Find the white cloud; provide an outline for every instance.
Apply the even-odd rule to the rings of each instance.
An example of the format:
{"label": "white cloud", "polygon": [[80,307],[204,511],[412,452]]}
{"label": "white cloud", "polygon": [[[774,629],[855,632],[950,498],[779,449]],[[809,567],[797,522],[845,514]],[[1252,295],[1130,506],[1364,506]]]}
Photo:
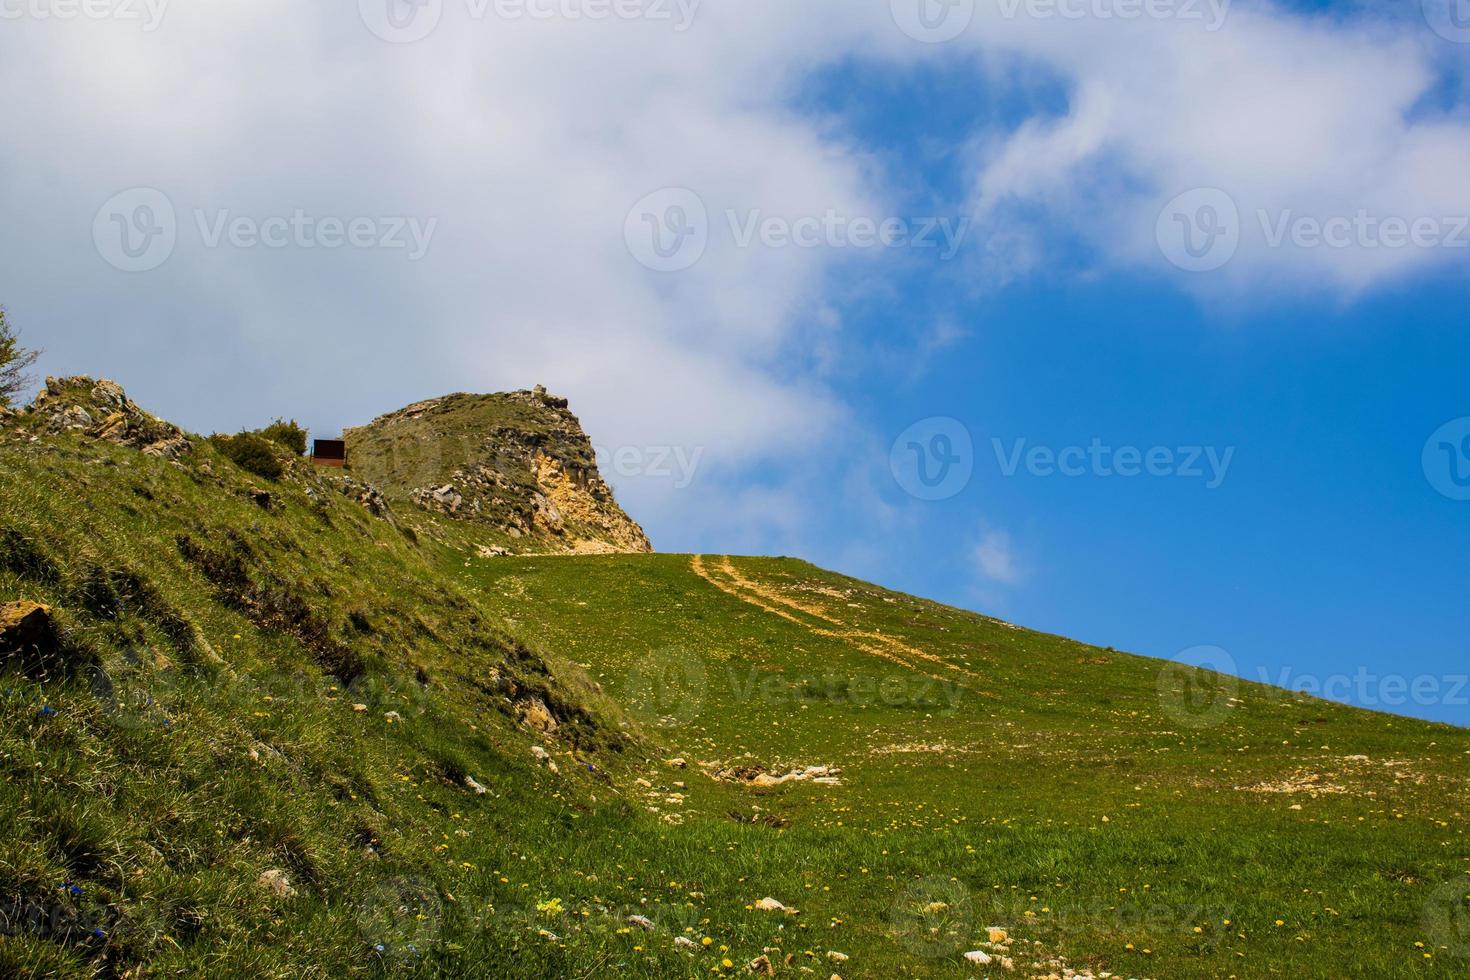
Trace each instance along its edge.
{"label": "white cloud", "polygon": [[[1446,113],[1431,106],[1448,45],[1417,20],[1305,18],[1266,6],[1236,7],[1217,33],[1180,23],[1008,22],[975,36],[982,49],[1003,48],[1044,64],[1071,87],[1069,106],[1060,118],[1032,118],[1006,137],[983,144],[974,202],[996,236],[1021,241],[1034,273],[1063,258],[1056,248],[1037,251],[1036,242],[1077,235],[1091,246],[1091,260],[1106,268],[1147,268],[1173,272],[1156,238],[1156,218],[1175,196],[1199,187],[1224,190],[1239,212],[1239,243],[1228,263],[1193,283],[1205,290],[1255,295],[1263,287],[1350,296],[1418,271],[1464,262],[1470,255],[1470,232],[1459,237],[1460,247],[1393,245],[1400,236],[1380,223],[1389,218],[1433,223],[1443,238],[1470,212],[1470,126],[1462,106]],[[1351,220],[1340,246],[1313,243],[1311,221]],[[1302,219],[1305,232],[1274,245],[1275,230]]]}
{"label": "white cloud", "polygon": [[983,577],[991,582],[1007,585],[1015,584],[1023,578],[1023,572],[1017,562],[1009,535],[1003,531],[986,531],[973,550],[972,555],[976,568]]}
{"label": "white cloud", "polygon": [[[1428,31],[1309,21],[1268,8],[1236,9],[1216,34],[1194,25],[1011,19],[989,8],[958,41],[926,46],[903,36],[885,3],[705,0],[687,32],[661,21],[472,20],[468,0],[446,0],[440,27],[418,44],[387,44],[365,28],[355,5],[222,0],[204,5],[169,5],[156,32],[123,22],[6,20],[0,33],[0,85],[13,94],[0,140],[0,267],[7,272],[0,296],[33,343],[47,348],[46,370],[115,373],[143,403],[194,428],[232,428],[285,412],[323,428],[354,424],[408,401],[454,389],[493,390],[542,382],[572,398],[598,444],[699,446],[706,452],[709,502],[726,501],[754,540],[791,539],[832,503],[794,479],[850,485],[843,454],[863,440],[825,378],[843,331],[833,269],[854,261],[881,281],[884,257],[824,249],[737,247],[723,227],[724,213],[889,215],[909,188],[886,183],[870,154],[828,121],[792,108],[809,71],[847,59],[866,69],[974,57],[992,74],[1047,71],[1069,85],[1071,106],[1061,119],[1034,119],[1008,135],[976,135],[975,208],[990,222],[987,246],[1011,273],[1043,271],[1056,256],[1051,227],[1088,242],[1104,267],[1162,267],[1152,235],[1160,204],[1191,186],[1225,187],[1241,206],[1326,214],[1363,207],[1398,215],[1470,213],[1470,126],[1417,107],[1445,54]],[[430,250],[421,262],[378,250],[203,248],[194,210],[262,219],[300,209],[315,215],[438,218]],[[1267,249],[1252,241],[1212,281],[1225,288],[1307,279],[1349,293],[1433,263],[1443,252]],[[129,276],[105,264],[90,240],[95,211],[116,192],[138,185],[164,190],[179,213],[179,246],[159,269]],[[707,254],[688,271],[659,274],[637,265],[622,238],[630,206],[669,185],[696,190],[714,221]],[[696,507],[667,527],[702,537]],[[951,335],[942,324],[920,347],[941,351]]]}

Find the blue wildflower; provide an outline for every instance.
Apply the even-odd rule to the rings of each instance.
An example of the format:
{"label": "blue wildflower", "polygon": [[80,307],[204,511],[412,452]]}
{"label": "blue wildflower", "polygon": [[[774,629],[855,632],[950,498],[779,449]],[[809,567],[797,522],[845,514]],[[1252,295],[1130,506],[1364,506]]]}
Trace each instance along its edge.
{"label": "blue wildflower", "polygon": [[44,705],[39,709],[38,714],[42,717],[48,717],[56,715],[56,711],[48,705]]}

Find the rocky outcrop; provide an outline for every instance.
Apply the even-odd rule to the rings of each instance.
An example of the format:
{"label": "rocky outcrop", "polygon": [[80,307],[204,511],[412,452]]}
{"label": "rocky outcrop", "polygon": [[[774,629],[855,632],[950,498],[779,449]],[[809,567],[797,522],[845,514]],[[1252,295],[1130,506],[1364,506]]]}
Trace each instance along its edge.
{"label": "rocky outcrop", "polygon": [[44,673],[60,659],[62,646],[61,637],[49,607],[38,603],[22,601],[0,604],[0,665],[17,661],[28,676],[34,677]]}
{"label": "rocky outcrop", "polygon": [[507,537],[523,540],[528,551],[635,553],[653,550],[643,530],[620,508],[598,470],[593,448],[565,399],[538,389],[491,395],[459,394],[418,402],[346,433],[350,471],[388,493],[430,513],[483,524]]}
{"label": "rocky outcrop", "polygon": [[42,432],[52,434],[73,431],[88,437],[139,450],[148,455],[174,461],[193,447],[183,430],[144,411],[129,399],[119,385],[107,379],[95,381],[86,375],[61,378],[47,377],[45,386],[22,415]]}

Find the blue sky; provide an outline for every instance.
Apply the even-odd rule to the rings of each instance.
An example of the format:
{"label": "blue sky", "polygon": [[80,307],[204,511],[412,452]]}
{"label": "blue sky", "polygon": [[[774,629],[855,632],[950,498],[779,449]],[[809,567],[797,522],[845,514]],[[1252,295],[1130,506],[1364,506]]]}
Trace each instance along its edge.
{"label": "blue sky", "polygon": [[[287,414],[328,435],[424,396],[545,384],[570,398],[600,449],[630,452],[635,465],[607,475],[661,550],[796,554],[865,578],[1092,642],[1169,659],[1219,647],[1242,676],[1300,685],[1349,678],[1343,697],[1372,707],[1470,724],[1465,563],[1470,509],[1447,482],[1462,433],[1451,427],[1423,452],[1441,425],[1470,417],[1466,324],[1470,203],[1470,11],[1463,0],[1341,5],[1160,1],[1158,18],[1117,18],[1118,0],[1067,0],[1065,19],[1046,0],[639,2],[627,17],[592,16],[579,0],[548,1],[537,18],[464,0],[437,0],[384,17],[397,0],[308,8],[281,0],[193,7],[153,4],[102,3],[66,18],[19,6],[0,31],[0,83],[24,92],[0,141],[0,298],[52,372],[115,376],[142,404],[197,431],[232,430]],[[915,496],[913,463],[959,430],[969,442],[957,484]],[[1157,475],[1102,476],[1085,452],[1093,444],[1153,458]],[[1074,477],[1023,463],[1029,450],[1085,461]],[[864,226],[892,231],[886,246],[860,245]],[[659,471],[673,450],[691,472]],[[1198,455],[1206,475],[1172,474]]]}

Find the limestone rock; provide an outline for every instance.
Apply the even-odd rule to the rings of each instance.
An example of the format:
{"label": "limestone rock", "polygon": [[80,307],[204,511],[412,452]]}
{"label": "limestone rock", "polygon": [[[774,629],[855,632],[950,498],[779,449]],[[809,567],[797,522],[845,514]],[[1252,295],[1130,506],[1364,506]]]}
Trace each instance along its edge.
{"label": "limestone rock", "polygon": [[192,449],[192,443],[183,430],[144,411],[128,398],[121,387],[107,379],[96,381],[84,375],[63,378],[49,377],[25,414],[43,431],[52,433],[79,431],[88,437],[139,450],[145,454],[173,461]]}
{"label": "limestone rock", "polygon": [[291,885],[288,877],[284,871],[277,869],[272,869],[262,873],[257,880],[258,884],[275,897],[282,899],[288,899],[296,896],[297,892]]}
{"label": "limestone rock", "polygon": [[[635,553],[652,551],[647,535],[618,505],[598,469],[597,453],[565,400],[539,389],[491,395],[454,394],[413,404],[344,433],[354,473],[380,487],[393,499],[403,499],[433,513],[484,524],[514,538],[529,538],[536,548],[562,553]],[[667,455],[649,452],[648,467],[669,467]]]}
{"label": "limestone rock", "polygon": [[559,724],[541,699],[533,697],[521,704],[520,719],[523,724],[536,731],[545,734],[554,733],[559,728]]}
{"label": "limestone rock", "polygon": [[755,909],[762,911],[779,912],[792,915],[799,914],[797,910],[788,907],[776,899],[769,897],[765,897],[755,903]]}

